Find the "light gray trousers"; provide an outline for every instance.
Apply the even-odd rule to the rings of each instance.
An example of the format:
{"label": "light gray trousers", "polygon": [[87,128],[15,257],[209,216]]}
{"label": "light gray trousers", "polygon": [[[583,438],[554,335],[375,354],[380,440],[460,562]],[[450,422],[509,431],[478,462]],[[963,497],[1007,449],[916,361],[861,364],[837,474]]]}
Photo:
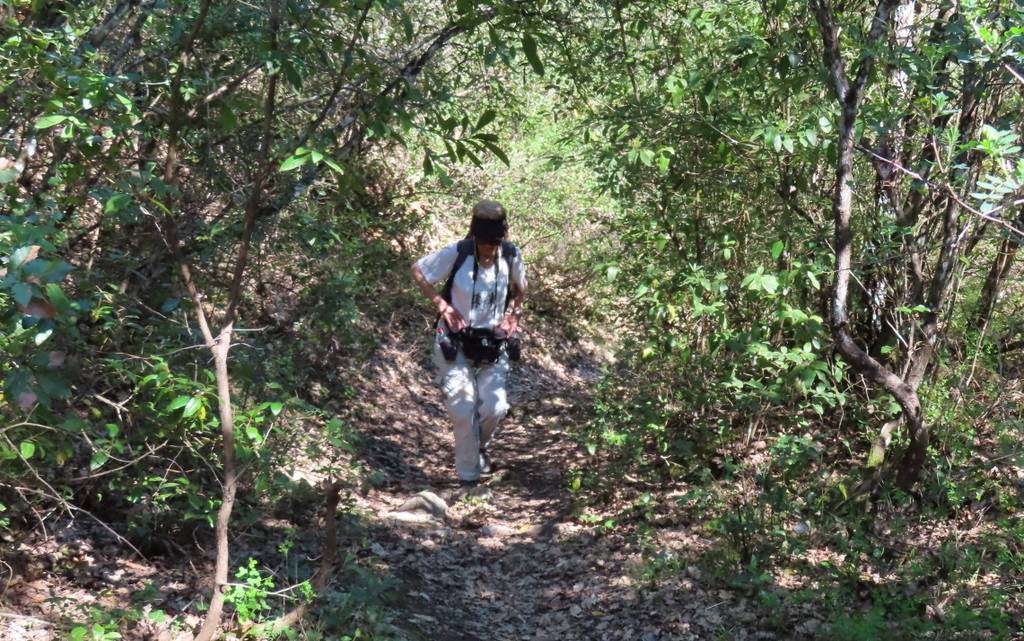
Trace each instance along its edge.
{"label": "light gray trousers", "polygon": [[503,353],[496,363],[475,366],[468,362],[460,349],[454,362],[445,361],[435,341],[433,359],[438,368],[438,378],[453,427],[455,444],[455,467],[460,480],[474,481],[480,478],[482,461],[480,451],[486,446],[509,409],[506,390],[507,375],[510,367],[507,355]]}

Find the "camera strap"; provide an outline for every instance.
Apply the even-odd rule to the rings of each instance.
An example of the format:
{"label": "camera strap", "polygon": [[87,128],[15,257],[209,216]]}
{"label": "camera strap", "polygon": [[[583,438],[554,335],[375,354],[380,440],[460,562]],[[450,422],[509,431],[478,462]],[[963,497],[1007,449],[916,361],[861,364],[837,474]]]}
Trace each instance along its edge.
{"label": "camera strap", "polygon": [[[494,264],[494,281],[493,290],[490,301],[491,310],[490,317],[492,320],[497,310],[497,300],[498,282],[500,274],[498,259],[496,256]],[[477,283],[479,262],[477,252],[474,252],[474,260],[472,274],[472,279],[473,283],[471,292],[470,303],[470,315],[472,315],[476,300],[476,287]],[[466,318],[468,324],[471,320]],[[508,277],[511,278],[511,273]]]}
{"label": "camera strap", "polygon": [[[475,254],[475,240],[470,236],[459,241],[456,245],[456,258],[448,277],[440,292],[444,300],[450,304],[452,300],[452,290],[456,274],[467,259]],[[513,278],[513,262],[519,254],[518,248],[512,243],[508,241],[502,241],[501,248],[501,257],[506,263],[508,277],[505,301],[506,309],[513,298],[517,295],[518,291]]]}

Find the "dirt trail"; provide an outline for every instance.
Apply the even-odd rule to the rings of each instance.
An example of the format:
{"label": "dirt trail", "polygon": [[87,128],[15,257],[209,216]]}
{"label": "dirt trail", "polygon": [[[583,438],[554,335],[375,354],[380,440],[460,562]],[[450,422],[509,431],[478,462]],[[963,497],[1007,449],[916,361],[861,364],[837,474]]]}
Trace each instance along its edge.
{"label": "dirt trail", "polygon": [[[351,510],[339,514],[339,553],[397,586],[386,615],[400,638],[412,641],[507,641],[560,639],[648,641],[773,638],[744,597],[718,589],[685,560],[698,558],[708,545],[694,517],[641,534],[638,527],[603,528],[583,522],[568,472],[588,463],[571,435],[601,375],[597,350],[574,344],[573,349],[557,351],[552,346],[571,344],[563,337],[537,338],[510,377],[512,412],[490,449],[497,469],[487,482],[494,495],[486,502],[450,499],[456,487],[450,429],[424,345],[408,339],[417,332],[414,321],[394,330],[359,373],[337,409],[357,435],[354,459],[343,466],[369,482],[349,486],[346,503]],[[188,640],[201,619],[193,606],[207,594],[211,557],[177,546],[179,553],[134,562],[100,528],[85,521],[73,521],[53,536],[24,541],[19,547],[45,560],[30,578],[9,588],[7,606],[20,615],[0,621],[0,639],[51,641],[68,629],[66,621],[85,622],[93,605],[115,610],[139,606],[136,597],[168,613],[168,621],[134,620],[116,627],[124,639]],[[266,566],[304,577],[309,569],[282,568],[280,545],[295,531],[295,548],[287,559],[317,559],[323,549],[315,515],[321,463],[295,454],[295,488],[305,496],[273,518],[234,524],[232,541],[234,562],[256,557]],[[421,490],[430,490],[450,500],[447,518],[424,524],[400,523],[387,516]],[[653,581],[645,577],[652,555],[680,566]],[[346,565],[331,582],[336,595],[352,589],[343,573],[354,570]],[[615,506],[594,506],[609,516],[629,503],[629,492],[617,497]],[[332,620],[330,597],[315,607],[314,616]],[[353,614],[342,605],[340,621]],[[306,436],[320,439],[314,429]]]}
{"label": "dirt trail", "polygon": [[[457,486],[452,466],[452,443],[439,393],[428,379],[426,354],[383,349],[368,378],[390,382],[395,397],[383,398],[363,424],[372,465],[387,472],[389,479],[366,499],[375,516],[373,552],[387,571],[402,578],[406,590],[398,623],[413,637],[442,641],[548,639],[624,639],[648,641],[699,638],[728,629],[710,594],[697,590],[688,577],[645,588],[640,577],[643,567],[637,539],[614,531],[598,535],[592,526],[579,523],[567,473],[582,457],[570,435],[576,404],[584,405],[600,372],[593,356],[584,355],[570,362],[555,362],[544,349],[529,355],[512,373],[510,392],[513,409],[491,449],[498,468],[488,484],[494,494],[488,502],[451,500],[447,521],[421,525],[391,522],[386,514],[424,488],[447,498]],[[676,532],[679,545],[700,546],[688,533]]]}

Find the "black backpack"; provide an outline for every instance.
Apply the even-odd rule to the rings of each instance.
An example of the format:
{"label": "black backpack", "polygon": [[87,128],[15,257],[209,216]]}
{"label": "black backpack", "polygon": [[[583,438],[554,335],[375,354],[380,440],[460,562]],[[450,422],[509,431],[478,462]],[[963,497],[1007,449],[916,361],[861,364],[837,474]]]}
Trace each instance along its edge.
{"label": "black backpack", "polygon": [[[451,292],[455,276],[467,258],[475,255],[475,241],[471,237],[458,241],[457,246],[457,258],[441,293],[444,300],[451,305]],[[501,257],[506,261],[508,276],[508,286],[506,291],[505,304],[505,310],[518,291],[512,277],[513,260],[518,254],[518,249],[512,242],[502,241],[501,246]],[[477,265],[474,261],[473,272],[473,279],[475,283],[477,276]]]}

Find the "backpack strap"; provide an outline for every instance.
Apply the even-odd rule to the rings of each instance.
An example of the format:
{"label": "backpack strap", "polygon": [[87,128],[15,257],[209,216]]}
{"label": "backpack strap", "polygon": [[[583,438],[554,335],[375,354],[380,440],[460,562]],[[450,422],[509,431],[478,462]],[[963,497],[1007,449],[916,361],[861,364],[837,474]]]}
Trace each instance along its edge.
{"label": "backpack strap", "polygon": [[[456,274],[467,259],[475,254],[475,240],[470,237],[459,241],[457,245],[457,255],[454,264],[442,290],[441,295],[445,301],[451,304],[451,292]],[[519,250],[514,244],[508,241],[501,241],[501,257],[506,261],[508,280],[504,307],[507,309],[512,298],[518,293],[518,289],[512,277],[514,259],[518,256]],[[474,262],[474,282],[476,279],[476,266]]]}
{"label": "backpack strap", "polygon": [[518,248],[512,243],[508,241],[502,241],[501,248],[501,256],[505,259],[507,266],[507,285],[504,307],[507,310],[511,300],[518,292],[518,288],[513,279],[513,264],[514,260],[518,255]]}
{"label": "backpack strap", "polygon": [[457,242],[457,256],[455,262],[442,290],[442,298],[451,305],[451,293],[455,276],[467,258],[474,255],[475,251],[475,241],[471,238],[466,238]]}

